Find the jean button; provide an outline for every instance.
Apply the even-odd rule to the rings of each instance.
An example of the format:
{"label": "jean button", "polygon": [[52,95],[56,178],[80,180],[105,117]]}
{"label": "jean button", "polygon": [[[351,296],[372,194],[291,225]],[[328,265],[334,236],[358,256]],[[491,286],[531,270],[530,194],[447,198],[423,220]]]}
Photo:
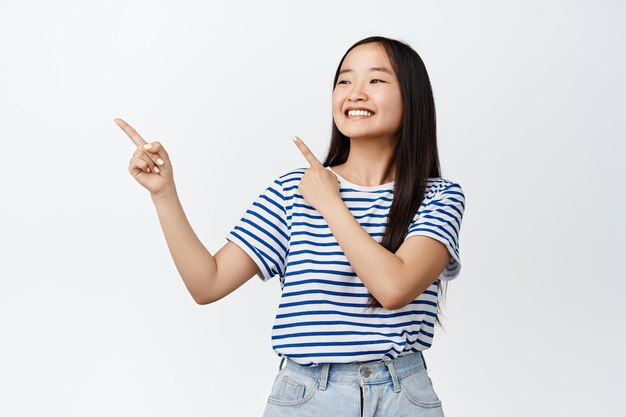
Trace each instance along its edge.
{"label": "jean button", "polygon": [[370,376],[371,372],[372,371],[368,368],[364,368],[361,370],[361,374],[365,377],[366,377],[366,378]]}

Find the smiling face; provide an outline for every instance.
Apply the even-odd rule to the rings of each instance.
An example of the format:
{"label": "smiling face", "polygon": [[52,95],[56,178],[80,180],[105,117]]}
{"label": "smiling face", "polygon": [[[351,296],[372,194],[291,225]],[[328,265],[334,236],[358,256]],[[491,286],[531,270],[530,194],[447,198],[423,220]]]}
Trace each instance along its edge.
{"label": "smiling face", "polygon": [[[401,126],[402,120],[402,98],[399,84],[383,45],[374,42],[360,45],[352,49],[345,58],[340,69],[340,73],[332,95],[332,109],[334,122],[341,133],[350,138],[387,138],[393,140],[396,136]],[[369,116],[359,115],[354,116],[347,114],[348,109],[352,107],[366,109],[374,114]]]}

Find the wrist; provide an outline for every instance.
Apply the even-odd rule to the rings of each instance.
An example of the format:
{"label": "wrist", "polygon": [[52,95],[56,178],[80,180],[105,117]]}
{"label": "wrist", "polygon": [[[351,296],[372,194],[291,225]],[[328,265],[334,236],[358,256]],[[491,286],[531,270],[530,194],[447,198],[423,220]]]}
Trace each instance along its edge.
{"label": "wrist", "polygon": [[151,198],[154,203],[158,203],[166,201],[171,201],[177,199],[177,193],[176,188],[174,184],[162,190],[157,193],[151,193]]}
{"label": "wrist", "polygon": [[320,207],[320,212],[324,218],[330,213],[334,212],[343,207],[345,207],[345,205],[343,201],[340,196],[336,196],[338,197],[330,200],[322,207]]}

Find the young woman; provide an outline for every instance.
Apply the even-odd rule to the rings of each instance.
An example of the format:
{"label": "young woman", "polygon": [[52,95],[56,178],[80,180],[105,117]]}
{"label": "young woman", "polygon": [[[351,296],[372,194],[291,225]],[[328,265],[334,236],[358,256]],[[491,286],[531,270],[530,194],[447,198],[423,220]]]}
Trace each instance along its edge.
{"label": "young woman", "polygon": [[169,157],[160,142],[147,143],[121,119],[116,120],[138,147],[130,163],[130,173],[151,192],[172,257],[190,293],[198,303],[207,304],[223,298],[256,274],[265,282],[278,274],[282,295],[272,332],[273,349],[281,359],[263,416],[394,416],[406,415],[443,416],[442,404],[433,387],[422,352],[432,345],[442,285],[460,273],[459,233],[465,205],[463,190],[458,183],[441,178],[437,148],[434,102],[428,74],[420,56],[406,43],[383,37],[369,37],[354,44],[341,59],[333,81],[332,104],[333,122],[329,153],[322,164],[299,138],[294,142],[309,165],[282,173],[260,194],[226,237],[227,243],[213,257],[198,240],[185,217],[176,194]]}

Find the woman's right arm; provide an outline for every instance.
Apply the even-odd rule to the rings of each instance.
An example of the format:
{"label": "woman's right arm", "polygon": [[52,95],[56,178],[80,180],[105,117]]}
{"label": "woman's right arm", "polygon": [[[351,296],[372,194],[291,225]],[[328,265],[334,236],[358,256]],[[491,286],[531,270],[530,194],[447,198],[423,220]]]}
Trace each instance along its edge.
{"label": "woman's right arm", "polygon": [[169,191],[160,195],[152,195],[152,199],[155,205],[160,223],[170,252],[178,271],[191,295],[198,304],[207,304],[217,301],[234,291],[259,272],[257,265],[240,247],[229,241],[213,256],[205,247],[198,238],[188,221],[174,187]]}
{"label": "woman's right arm", "polygon": [[130,161],[129,172],[140,184],[150,191],[167,244],[177,269],[193,299],[199,304],[208,304],[216,301],[231,293],[256,274],[260,272],[256,264],[246,252],[235,244],[229,241],[213,256],[199,240],[188,221],[177,194],[173,178],[173,170],[169,156],[160,142],[152,142],[146,149],[147,142],[129,125],[121,119],[115,119],[116,124],[121,127],[137,147]]}

